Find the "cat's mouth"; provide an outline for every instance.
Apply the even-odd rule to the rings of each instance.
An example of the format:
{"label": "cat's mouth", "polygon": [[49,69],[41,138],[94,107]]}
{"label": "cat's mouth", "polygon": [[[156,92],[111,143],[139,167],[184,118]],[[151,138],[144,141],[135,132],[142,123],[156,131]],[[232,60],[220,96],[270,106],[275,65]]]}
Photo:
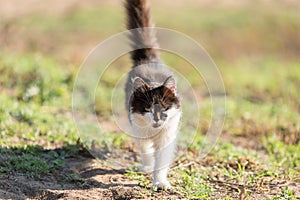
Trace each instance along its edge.
{"label": "cat's mouth", "polygon": [[161,122],[156,122],[154,123],[153,123],[152,127],[155,128],[163,127],[161,126],[165,123]]}

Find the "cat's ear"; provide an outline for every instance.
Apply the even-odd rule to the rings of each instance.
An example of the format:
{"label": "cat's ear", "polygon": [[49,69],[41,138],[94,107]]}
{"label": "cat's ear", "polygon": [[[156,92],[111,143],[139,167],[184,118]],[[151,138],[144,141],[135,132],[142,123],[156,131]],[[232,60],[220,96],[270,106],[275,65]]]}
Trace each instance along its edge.
{"label": "cat's ear", "polygon": [[164,86],[171,90],[173,93],[174,94],[176,94],[176,82],[173,76],[169,76],[165,81],[163,85]]}
{"label": "cat's ear", "polygon": [[148,90],[150,88],[148,84],[141,78],[140,77],[136,77],[131,81],[133,82],[133,86],[134,90],[140,89],[143,90]]}

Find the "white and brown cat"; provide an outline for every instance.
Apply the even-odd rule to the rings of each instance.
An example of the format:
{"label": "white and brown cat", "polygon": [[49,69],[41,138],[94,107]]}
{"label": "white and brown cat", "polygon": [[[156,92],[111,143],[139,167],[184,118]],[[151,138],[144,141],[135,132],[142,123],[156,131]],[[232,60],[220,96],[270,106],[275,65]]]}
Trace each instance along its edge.
{"label": "white and brown cat", "polygon": [[177,93],[176,81],[172,73],[167,66],[163,64],[158,55],[158,46],[150,14],[150,8],[147,0],[126,0],[125,5],[127,13],[127,28],[131,31],[130,38],[132,47],[131,58],[133,62],[133,69],[129,72],[126,87],[126,105],[133,135],[139,148],[142,160],[144,170],[148,172],[153,170],[153,186],[160,188],[169,188],[170,184],[167,178],[167,174],[171,163],[172,163],[174,155],[178,130],[181,114],[181,107],[180,100]]}

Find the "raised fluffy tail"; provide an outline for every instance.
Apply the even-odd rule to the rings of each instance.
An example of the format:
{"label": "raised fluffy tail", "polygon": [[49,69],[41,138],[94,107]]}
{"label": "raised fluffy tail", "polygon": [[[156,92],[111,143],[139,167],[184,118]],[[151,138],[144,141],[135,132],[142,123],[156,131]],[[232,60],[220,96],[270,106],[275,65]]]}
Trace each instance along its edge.
{"label": "raised fluffy tail", "polygon": [[152,61],[158,59],[158,54],[157,50],[158,46],[157,41],[155,34],[154,26],[151,19],[150,10],[148,0],[126,0],[125,4],[127,15],[127,29],[132,31],[129,37],[131,41],[131,45],[133,49],[131,53],[131,57],[133,61],[135,66],[143,63]]}

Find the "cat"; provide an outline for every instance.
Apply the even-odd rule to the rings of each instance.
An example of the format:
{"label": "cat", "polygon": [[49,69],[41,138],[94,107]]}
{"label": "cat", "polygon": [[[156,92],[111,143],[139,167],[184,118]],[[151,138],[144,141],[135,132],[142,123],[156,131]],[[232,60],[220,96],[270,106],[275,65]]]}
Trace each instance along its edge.
{"label": "cat", "polygon": [[171,71],[161,60],[158,54],[158,46],[155,32],[153,28],[154,26],[151,20],[149,2],[146,0],[126,0],[125,5],[127,16],[127,29],[131,31],[129,37],[133,51],[131,51],[131,59],[133,63],[133,67],[129,73],[125,87],[126,97],[126,106],[133,136],[139,149],[142,161],[144,171],[149,172],[153,172],[153,186],[160,188],[170,188],[171,186],[167,178],[169,167],[173,160],[181,115],[181,103],[178,93],[175,77]]}

